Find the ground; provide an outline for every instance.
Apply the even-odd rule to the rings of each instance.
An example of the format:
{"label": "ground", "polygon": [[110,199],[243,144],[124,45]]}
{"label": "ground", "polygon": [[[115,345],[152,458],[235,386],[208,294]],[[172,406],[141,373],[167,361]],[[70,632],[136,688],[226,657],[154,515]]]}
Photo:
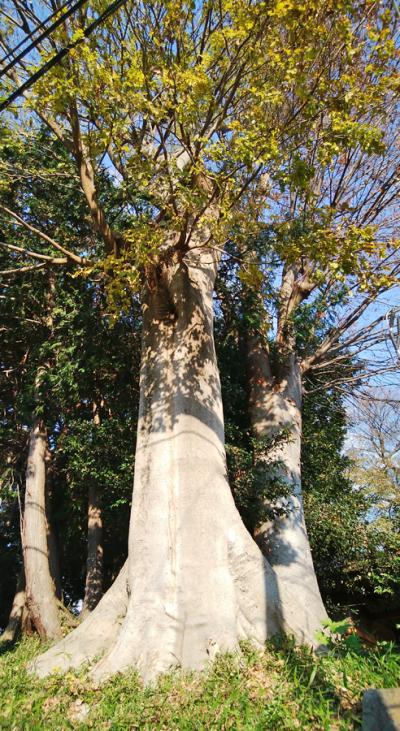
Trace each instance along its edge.
{"label": "ground", "polygon": [[178,672],[162,677],[157,686],[144,689],[134,673],[118,676],[100,688],[93,687],[85,671],[39,680],[28,675],[25,668],[28,660],[38,653],[42,647],[36,638],[22,640],[14,649],[3,648],[0,658],[0,729],[11,731],[25,731],[77,729],[148,731],[157,729],[191,731],[227,730],[238,731],[254,729],[258,731],[292,729],[335,730],[360,728],[362,692],[368,687],[392,687],[397,685],[400,674],[400,652],[386,642],[376,649],[361,653],[345,648],[337,648],[317,660],[306,650],[295,649],[290,641],[267,645],[263,653],[246,646],[240,656],[222,656],[204,673],[183,674]]}

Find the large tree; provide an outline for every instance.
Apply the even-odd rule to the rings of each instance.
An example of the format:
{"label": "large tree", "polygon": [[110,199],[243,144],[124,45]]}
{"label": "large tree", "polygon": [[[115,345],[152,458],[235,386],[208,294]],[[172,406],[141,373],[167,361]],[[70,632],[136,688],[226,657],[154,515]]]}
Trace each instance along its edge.
{"label": "large tree", "polygon": [[[314,602],[317,613],[324,613],[313,567],[302,506],[301,477],[302,397],[304,379],[312,373],[314,387],[358,388],[369,379],[393,368],[377,350],[385,339],[384,313],[373,311],[378,299],[399,281],[400,264],[395,203],[399,193],[398,171],[400,162],[396,133],[397,106],[390,89],[385,103],[371,107],[364,119],[381,131],[381,149],[363,145],[349,137],[327,162],[325,155],[325,142],[316,135],[308,139],[301,166],[295,154],[289,164],[300,173],[287,185],[287,196],[280,195],[274,221],[267,226],[260,244],[258,263],[266,272],[266,286],[256,293],[244,285],[243,310],[250,323],[246,333],[249,386],[249,407],[254,435],[269,440],[285,430],[289,433],[265,459],[266,475],[271,469],[271,459],[280,461],[280,473],[291,488],[291,495],[276,503],[283,509],[282,517],[258,527],[257,538],[275,569],[279,583],[295,586],[307,603]],[[308,311],[309,323],[305,329],[304,313]],[[253,251],[250,255],[254,266],[256,261]],[[271,275],[271,268],[275,270],[275,280]]]}
{"label": "large tree", "polygon": [[[40,83],[26,101],[64,144],[75,162],[95,231],[102,237],[107,255],[100,260],[83,249],[78,256],[51,236],[51,244],[88,274],[96,272],[107,281],[111,305],[118,309],[133,287],[140,288],[143,308],[143,337],[139,416],[128,564],[112,588],[87,620],[69,637],[35,663],[40,674],[108,651],[93,673],[98,679],[135,664],[146,679],[174,664],[198,668],[219,650],[234,649],[242,637],[260,642],[281,628],[312,644],[318,619],[312,610],[298,613],[298,597],[287,585],[278,593],[275,574],[244,527],[234,504],[226,477],[222,406],[213,337],[213,289],[222,248],[233,233],[246,240],[265,215],[265,173],[281,178],[282,186],[288,173],[287,161],[311,130],[318,128],[327,143],[338,138],[338,127],[364,144],[373,144],[377,134],[358,123],[363,106],[386,91],[391,46],[384,33],[385,12],[374,6],[365,10],[357,3],[246,3],[229,1],[221,3],[146,3],[130,6],[99,27],[95,37],[71,51],[66,61]],[[105,155],[119,177],[124,202],[131,215],[129,225],[117,228],[105,213],[98,190],[97,169]],[[88,12],[83,11],[78,21],[65,23],[53,40],[56,46],[72,36],[77,41]],[[358,94],[352,104],[342,104],[350,85]],[[146,205],[143,214],[134,209],[139,196]],[[359,49],[366,64],[360,79]],[[51,47],[44,44],[41,52],[51,54]]]}

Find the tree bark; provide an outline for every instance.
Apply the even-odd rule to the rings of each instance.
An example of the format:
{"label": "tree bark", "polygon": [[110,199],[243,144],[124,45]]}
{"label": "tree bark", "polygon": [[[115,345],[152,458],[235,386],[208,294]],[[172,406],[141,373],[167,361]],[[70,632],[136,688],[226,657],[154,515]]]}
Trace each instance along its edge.
{"label": "tree bark", "polygon": [[243,525],[234,505],[226,474],[222,404],[213,337],[213,310],[212,295],[216,269],[211,253],[207,250],[196,254],[190,251],[183,262],[168,266],[160,273],[153,292],[149,292],[144,308],[141,390],[135,472],[129,544],[128,579],[131,591],[126,618],[115,646],[95,670],[95,678],[101,679],[132,666],[137,667],[146,681],[175,665],[198,669],[217,652],[236,649],[239,639],[247,637],[263,642],[266,636],[279,629],[275,600],[267,602],[264,567],[261,555]]}
{"label": "tree bark", "polygon": [[286,514],[258,527],[256,531],[256,541],[274,569],[284,609],[287,604],[285,598],[288,592],[295,595],[298,600],[299,619],[310,644],[317,645],[315,634],[327,616],[320,593],[312,559],[304,515],[301,482],[301,450],[302,420],[301,415],[302,387],[300,369],[294,352],[281,350],[278,357],[277,375],[273,376],[267,351],[257,335],[248,340],[249,398],[249,407],[252,431],[256,438],[272,438],[287,429],[289,433],[270,450],[264,461],[266,473],[272,469],[287,483],[291,494],[279,500],[271,507],[285,510]]}
{"label": "tree bark", "polygon": [[90,483],[88,491],[88,526],[87,549],[87,563],[85,591],[82,613],[82,617],[93,610],[101,599],[103,588],[103,547],[102,543],[103,527],[102,518],[101,503],[96,484]]}
{"label": "tree bark", "polygon": [[[283,613],[273,571],[245,527],[238,513],[227,481],[221,392],[213,338],[213,288],[217,265],[208,249],[200,247],[186,254],[184,259],[160,268],[154,286],[148,290],[144,307],[139,419],[128,557],[128,599],[126,615],[118,635],[105,645],[109,650],[92,672],[96,682],[131,667],[137,668],[146,682],[172,667],[201,668],[218,652],[236,650],[241,639],[250,639],[259,645],[282,628],[304,639],[303,630],[297,620],[297,597],[287,595],[288,606]],[[76,664],[83,654],[75,642],[78,635],[86,640],[86,628],[94,628],[92,622],[113,595],[119,595],[114,584],[96,609],[71,636],[71,646],[68,638],[35,662],[35,670],[43,676],[59,665],[59,653],[63,654],[63,668]]]}
{"label": "tree bark", "polygon": [[[226,477],[222,407],[212,330],[213,316],[212,293],[216,267],[209,251],[188,254],[185,261],[164,267],[153,291],[148,292],[144,309],[140,407],[128,563],[128,582],[130,589],[127,613],[118,637],[105,657],[93,671],[97,680],[132,666],[137,667],[146,681],[173,666],[200,667],[218,651],[236,649],[239,640],[248,637],[260,643],[280,628],[278,598],[275,593],[273,573],[245,528],[236,510]],[[41,673],[53,668],[52,663],[42,660]],[[80,627],[85,627],[95,612]]]}
{"label": "tree bark", "polygon": [[[102,596],[103,590],[103,547],[102,543],[103,533],[103,527],[101,501],[97,486],[94,482],[90,482],[88,492],[88,524],[87,547],[87,565],[84,598],[82,612],[81,614],[83,618],[96,607]],[[101,419],[98,405],[94,401],[93,406],[93,421],[96,426],[101,425]]]}
{"label": "tree bark", "polygon": [[36,420],[32,428],[30,436],[26,478],[26,485],[22,539],[26,588],[26,601],[31,623],[41,637],[53,639],[57,638],[61,635],[61,631],[55,589],[50,570],[48,544],[48,528],[46,514],[46,461],[47,439],[46,431],[43,424],[40,420]]}
{"label": "tree bark", "polygon": [[117,637],[123,620],[126,614],[128,599],[127,572],[127,563],[126,561],[117,578],[95,608],[80,625],[45,653],[31,662],[30,669],[42,678],[54,671],[66,671],[70,668],[78,667],[83,663],[92,661],[110,648]]}

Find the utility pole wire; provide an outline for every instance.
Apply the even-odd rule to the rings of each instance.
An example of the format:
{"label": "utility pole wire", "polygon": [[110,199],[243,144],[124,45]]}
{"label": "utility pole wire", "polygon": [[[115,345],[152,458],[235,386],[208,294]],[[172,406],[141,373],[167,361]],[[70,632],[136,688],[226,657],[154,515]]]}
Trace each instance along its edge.
{"label": "utility pole wire", "polygon": [[17,63],[21,60],[43,40],[45,40],[61,23],[88,1],[89,0],[79,0],[73,5],[47,28],[38,36],[38,38],[31,42],[28,47],[19,53],[17,57],[11,60],[4,69],[1,69],[0,78],[5,75],[8,71],[12,70]]}
{"label": "utility pole wire", "polygon": [[8,106],[26,91],[53,67],[63,59],[75,47],[84,42],[98,26],[115,12],[121,6],[127,1],[125,0],[116,0],[107,7],[105,11],[88,26],[83,32],[83,36],[70,43],[59,51],[21,85],[6,99],[0,105],[0,112],[5,110]]}
{"label": "utility pole wire", "polygon": [[[67,0],[62,6],[52,13],[40,23],[33,28],[14,48],[10,49],[0,61],[0,64],[4,64],[11,56],[14,56],[15,52],[42,28],[59,13],[69,6],[72,0]],[[13,65],[25,55],[30,50],[42,40],[42,36],[41,36],[29,46],[29,48],[19,54],[19,56],[12,59],[11,64]],[[10,65],[1,70],[1,74],[5,73],[11,68]],[[53,28],[52,26],[47,29],[48,34]]]}

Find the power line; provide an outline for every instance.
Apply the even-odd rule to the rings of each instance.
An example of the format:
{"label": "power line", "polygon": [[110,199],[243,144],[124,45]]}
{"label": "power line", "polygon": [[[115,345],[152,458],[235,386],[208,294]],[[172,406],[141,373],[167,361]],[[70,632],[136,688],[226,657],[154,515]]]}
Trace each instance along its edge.
{"label": "power line", "polygon": [[69,5],[71,0],[67,0],[62,6],[52,13],[40,23],[33,28],[14,48],[10,49],[0,61],[0,64],[6,63],[7,59],[14,55],[17,50],[23,45],[39,30],[43,27],[56,15]]}
{"label": "power line", "polygon": [[66,12],[51,24],[49,28],[45,29],[35,40],[30,43],[26,49],[20,52],[17,57],[11,60],[4,69],[1,69],[0,78],[13,68],[24,56],[32,50],[65,20],[89,0],[78,0],[75,4],[70,7]]}
{"label": "power line", "polygon": [[125,0],[116,0],[107,7],[105,11],[88,26],[83,32],[83,36],[72,42],[60,50],[21,85],[5,100],[0,105],[0,112],[5,110],[11,103],[25,92],[54,66],[58,63],[74,48],[88,38],[98,25],[99,25],[110,16],[121,6],[127,1]]}

